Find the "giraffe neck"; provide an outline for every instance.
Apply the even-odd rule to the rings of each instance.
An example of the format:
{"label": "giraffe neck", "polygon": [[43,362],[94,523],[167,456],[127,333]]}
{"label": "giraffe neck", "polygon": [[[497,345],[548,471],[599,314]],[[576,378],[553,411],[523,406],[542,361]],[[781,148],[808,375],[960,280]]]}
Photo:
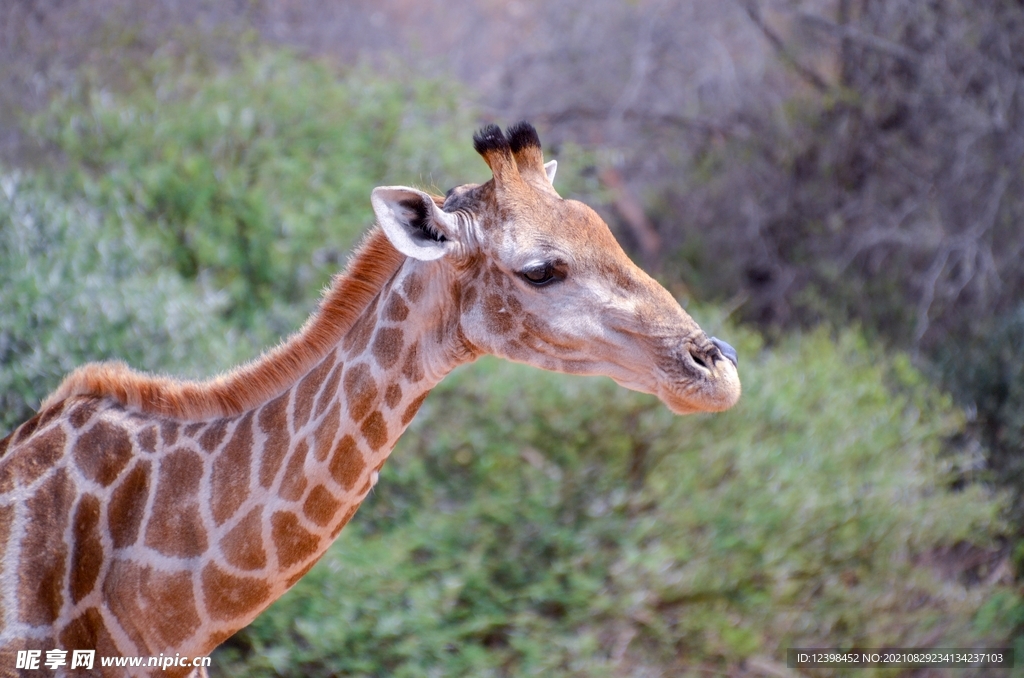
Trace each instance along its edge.
{"label": "giraffe neck", "polygon": [[[211,549],[203,556],[200,577],[213,641],[245,625],[307,572],[331,544],[376,483],[380,469],[430,390],[453,368],[473,356],[451,339],[457,316],[444,292],[448,285],[422,274],[423,264],[410,260],[384,288],[338,345],[305,376],[279,396],[232,422],[232,434],[216,454],[211,481]],[[244,453],[230,444],[240,436],[254,441],[248,493],[219,491],[219,486],[243,485],[236,471],[245,468]]]}
{"label": "giraffe neck", "polygon": [[[454,367],[475,356],[458,338],[457,287],[423,269],[430,265],[409,260],[387,281],[346,334],[301,377],[271,399],[237,415],[193,422],[136,410],[110,398],[73,396],[42,411],[28,434],[14,433],[0,465],[0,524],[19,546],[5,554],[2,578],[22,582],[16,594],[5,588],[0,615],[0,655],[12,648],[96,649],[98,655],[206,654],[255,617],[303,576],[327,549],[374,485],[378,472],[430,389]],[[63,449],[62,455],[44,475],[19,461]],[[62,532],[70,535],[63,546],[33,550],[32,544],[50,544]],[[49,585],[39,589],[40,574]]]}

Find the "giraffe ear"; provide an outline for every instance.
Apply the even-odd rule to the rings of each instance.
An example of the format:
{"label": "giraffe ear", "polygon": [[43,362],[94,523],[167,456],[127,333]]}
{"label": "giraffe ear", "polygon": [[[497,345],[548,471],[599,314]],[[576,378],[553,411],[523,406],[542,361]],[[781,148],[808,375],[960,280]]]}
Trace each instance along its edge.
{"label": "giraffe ear", "polygon": [[416,189],[395,186],[374,188],[371,195],[371,202],[379,224],[392,244],[402,253],[411,258],[427,261],[437,259],[447,254],[458,240],[457,224],[455,218],[440,209],[429,195]]}

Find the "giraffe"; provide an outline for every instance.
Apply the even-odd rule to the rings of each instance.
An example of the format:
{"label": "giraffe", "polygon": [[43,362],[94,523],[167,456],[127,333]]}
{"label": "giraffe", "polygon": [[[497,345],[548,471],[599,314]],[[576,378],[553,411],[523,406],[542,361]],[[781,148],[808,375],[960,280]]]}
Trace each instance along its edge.
{"label": "giraffe", "polygon": [[[377,223],[321,300],[319,308],[296,334],[255,361],[203,382],[146,375],[117,362],[86,365],[72,372],[32,417],[0,442],[0,675],[11,672],[17,650],[95,649],[98,656],[205,656],[297,582],[324,553],[374,486],[386,458],[433,386],[455,367],[489,353],[562,373],[607,375],[625,387],[657,395],[675,413],[726,410],[740,395],[736,353],[727,343],[706,335],[668,292],[630,261],[598,215],[582,203],[561,198],[553,187],[556,162],[545,163],[536,129],[523,121],[503,132],[491,124],[474,135],[474,145],[492,171],[488,182],[455,187],[443,197],[400,186],[377,187],[370,196]],[[159,673],[185,676],[189,667]]]}

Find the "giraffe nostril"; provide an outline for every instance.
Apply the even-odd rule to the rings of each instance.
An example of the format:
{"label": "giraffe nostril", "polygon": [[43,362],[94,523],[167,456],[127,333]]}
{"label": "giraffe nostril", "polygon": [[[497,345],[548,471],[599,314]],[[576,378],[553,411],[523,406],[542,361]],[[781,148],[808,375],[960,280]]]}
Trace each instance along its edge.
{"label": "giraffe nostril", "polygon": [[700,355],[693,351],[690,351],[691,360],[699,366],[705,369],[709,369],[707,364],[703,358]]}

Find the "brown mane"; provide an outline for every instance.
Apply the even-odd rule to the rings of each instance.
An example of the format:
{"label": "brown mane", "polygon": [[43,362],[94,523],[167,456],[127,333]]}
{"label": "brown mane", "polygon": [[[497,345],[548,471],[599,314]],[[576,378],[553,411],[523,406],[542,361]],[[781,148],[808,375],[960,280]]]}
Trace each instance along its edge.
{"label": "brown mane", "polygon": [[78,368],[66,377],[59,387],[43,401],[40,411],[67,398],[80,395],[110,397],[135,410],[187,420],[199,420],[240,414],[276,396],[314,367],[340,340],[387,281],[397,272],[406,258],[394,248],[379,228],[375,226],[364,239],[342,274],[335,277],[315,313],[306,322],[301,329],[276,347],[253,361],[206,381],[190,381],[141,373],[120,362],[91,363]]}

